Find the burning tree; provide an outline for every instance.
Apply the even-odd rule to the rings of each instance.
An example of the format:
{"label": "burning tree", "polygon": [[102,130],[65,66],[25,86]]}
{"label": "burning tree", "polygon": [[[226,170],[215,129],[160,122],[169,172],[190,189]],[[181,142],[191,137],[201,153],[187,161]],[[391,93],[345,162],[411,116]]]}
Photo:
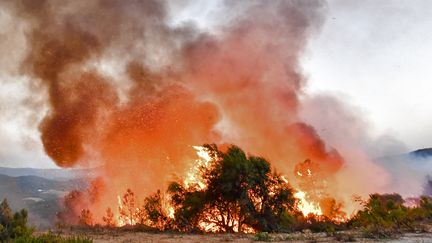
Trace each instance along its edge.
{"label": "burning tree", "polygon": [[142,210],[141,220],[146,221],[141,223],[147,223],[149,226],[154,227],[160,230],[164,230],[170,226],[170,222],[171,220],[164,208],[164,204],[162,194],[159,189],[157,192],[150,196],[145,198],[144,203]]}
{"label": "burning tree", "polygon": [[93,215],[89,209],[83,209],[79,217],[79,224],[85,226],[92,226],[94,224],[94,220]]}
{"label": "burning tree", "polygon": [[116,220],[114,218],[114,214],[111,208],[107,208],[105,216],[102,217],[104,218],[102,218],[104,222],[107,227],[115,227],[116,225]]}
{"label": "burning tree", "polygon": [[248,156],[238,146],[230,146],[226,152],[220,151],[216,145],[205,145],[204,148],[210,157],[212,164],[201,168],[202,174],[202,181],[195,183],[202,186],[185,185],[184,183],[174,182],[168,187],[175,210],[175,217],[177,225],[181,230],[190,230],[196,228],[205,230],[231,232],[276,231],[280,227],[282,218],[286,212],[295,213],[295,200],[291,186],[282,177],[271,171],[269,162],[262,157]]}
{"label": "burning tree", "polygon": [[127,189],[126,193],[125,193],[120,201],[120,197],[119,199],[119,210],[120,216],[119,220],[122,225],[132,225],[136,224],[139,217],[136,204],[136,198],[135,194],[131,189]]}

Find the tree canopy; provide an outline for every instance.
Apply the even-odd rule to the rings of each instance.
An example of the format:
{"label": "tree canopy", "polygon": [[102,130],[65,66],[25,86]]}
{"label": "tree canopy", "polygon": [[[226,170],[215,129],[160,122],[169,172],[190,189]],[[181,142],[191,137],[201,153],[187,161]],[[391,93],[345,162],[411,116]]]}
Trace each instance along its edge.
{"label": "tree canopy", "polygon": [[282,177],[271,170],[269,162],[265,158],[248,155],[237,146],[232,145],[225,151],[219,150],[215,144],[203,146],[211,158],[211,165],[201,168],[204,189],[193,185],[187,187],[180,182],[172,182],[168,189],[175,209],[175,217],[177,225],[180,229],[189,230],[193,228],[212,227],[224,232],[244,232],[250,229],[261,231],[277,231],[286,212],[294,212],[295,199],[292,188]]}

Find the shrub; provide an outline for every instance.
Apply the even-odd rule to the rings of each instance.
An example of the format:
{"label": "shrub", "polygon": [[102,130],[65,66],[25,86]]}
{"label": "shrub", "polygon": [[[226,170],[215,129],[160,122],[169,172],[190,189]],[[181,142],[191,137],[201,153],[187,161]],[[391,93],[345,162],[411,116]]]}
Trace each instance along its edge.
{"label": "shrub", "polygon": [[253,239],[255,241],[270,241],[271,239],[271,238],[268,232],[260,232],[256,233]]}

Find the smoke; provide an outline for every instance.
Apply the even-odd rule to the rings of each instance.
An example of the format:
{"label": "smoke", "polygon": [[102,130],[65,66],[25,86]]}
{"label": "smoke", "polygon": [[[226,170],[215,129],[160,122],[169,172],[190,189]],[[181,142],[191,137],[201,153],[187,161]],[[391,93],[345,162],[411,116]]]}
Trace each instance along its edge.
{"label": "smoke", "polygon": [[386,172],[370,159],[367,145],[371,143],[366,132],[367,128],[358,117],[353,116],[340,102],[329,97],[320,97],[307,101],[303,99],[306,80],[299,62],[310,37],[318,32],[325,18],[326,4],[320,1],[225,1],[221,23],[214,32],[203,32],[194,26],[185,24],[172,26],[165,1],[117,1],[113,0],[71,1],[44,1],[23,0],[5,3],[11,14],[25,22],[26,54],[21,63],[22,74],[31,78],[34,100],[39,101],[46,96],[48,111],[39,125],[44,151],[58,166],[67,167],[99,165],[103,183],[96,183],[91,194],[98,194],[98,200],[84,200],[83,194],[71,195],[73,201],[85,201],[84,206],[93,207],[95,215],[100,215],[116,202],[117,195],[129,188],[143,196],[162,186],[176,174],[183,175],[196,159],[194,149],[190,146],[206,143],[233,143],[251,153],[263,156],[271,161],[276,169],[287,176],[293,184],[299,184],[295,175],[297,165],[306,160],[312,161],[320,180],[326,180],[326,193],[348,205],[353,192],[363,195],[385,187],[388,180]]}

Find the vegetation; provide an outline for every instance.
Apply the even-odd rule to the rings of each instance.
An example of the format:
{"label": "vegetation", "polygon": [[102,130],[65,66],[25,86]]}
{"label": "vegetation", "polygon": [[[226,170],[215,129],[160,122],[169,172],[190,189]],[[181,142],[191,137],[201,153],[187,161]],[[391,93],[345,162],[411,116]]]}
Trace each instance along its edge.
{"label": "vegetation", "polygon": [[[171,183],[165,193],[159,191],[147,197],[140,203],[132,190],[128,189],[121,198],[118,210],[119,216],[115,217],[111,208],[107,208],[103,221],[106,227],[125,226],[131,226],[147,230],[191,232],[213,231],[230,233],[235,232],[256,232],[254,239],[261,241],[268,241],[273,238],[268,233],[277,232],[297,232],[301,231],[314,232],[323,232],[328,236],[333,237],[337,240],[354,241],[354,236],[349,230],[361,231],[365,237],[376,238],[387,238],[399,236],[402,232],[422,230],[423,225],[432,223],[432,197],[422,197],[416,207],[407,207],[402,197],[397,194],[373,194],[365,201],[359,200],[363,208],[354,215],[349,221],[345,221],[345,215],[341,210],[342,205],[331,198],[321,199],[320,205],[324,214],[319,216],[312,214],[305,216],[297,208],[298,201],[294,196],[294,190],[282,176],[271,170],[270,163],[264,158],[247,154],[237,146],[231,146],[222,152],[216,145],[204,145],[203,147],[209,156],[208,161],[199,167],[197,175],[190,180],[182,179]],[[79,224],[86,226],[94,226],[94,219],[92,214],[88,209],[80,211]],[[305,163],[312,163],[308,159]],[[347,230],[348,232],[337,232]]]}
{"label": "vegetation", "polygon": [[[253,239],[257,241],[271,241],[277,238],[269,233],[278,232],[304,232],[296,238],[311,239],[312,232],[320,232],[339,241],[354,241],[356,234],[351,232],[362,232],[362,237],[377,238],[392,238],[409,231],[419,232],[432,223],[432,197],[422,197],[411,207],[407,207],[402,197],[397,194],[371,194],[366,201],[357,199],[363,207],[348,221],[343,221],[344,215],[341,211],[341,204],[330,198],[322,199],[324,215],[319,216],[312,214],[305,216],[297,209],[297,200],[294,196],[294,190],[283,177],[271,170],[270,163],[262,157],[248,155],[237,146],[231,146],[222,152],[216,145],[203,145],[209,157],[207,163],[199,167],[197,175],[191,180],[180,180],[172,182],[165,193],[159,191],[145,198],[141,205],[132,189],[128,189],[121,198],[117,217],[111,208],[107,209],[102,219],[106,227],[125,226],[125,229],[152,231],[168,231],[193,232],[212,231],[232,233],[233,232],[255,232]],[[50,233],[33,236],[33,229],[27,226],[28,212],[24,209],[13,213],[5,198],[0,205],[0,242],[92,242],[92,239],[85,237],[64,237]],[[86,228],[100,226],[95,224],[96,220],[89,209],[83,209],[76,218],[76,223]]]}
{"label": "vegetation", "polygon": [[404,206],[404,201],[400,195],[396,194],[371,194],[368,200],[362,203],[363,207],[347,224],[352,227],[358,227],[363,230],[365,236],[372,238],[389,238],[397,236],[403,232],[408,231],[416,231],[424,225],[424,223],[430,223],[432,219],[432,198],[428,197],[422,197],[418,206],[416,207],[408,207]]}
{"label": "vegetation", "polygon": [[33,229],[27,227],[28,214],[27,210],[23,209],[17,212],[13,213],[8,203],[7,199],[4,199],[0,205],[0,239],[2,242],[17,238],[32,235]]}
{"label": "vegetation", "polygon": [[205,148],[212,158],[212,165],[201,168],[202,182],[205,186],[195,185],[186,186],[178,182],[173,182],[168,189],[175,211],[175,226],[182,231],[195,230],[203,226],[210,226],[224,232],[246,232],[250,229],[254,231],[265,231],[272,232],[282,230],[285,222],[290,220],[285,216],[295,214],[295,200],[291,186],[284,181],[282,177],[271,171],[269,162],[262,157],[248,156],[238,147],[232,146],[225,152],[220,151],[215,145],[205,145]]}
{"label": "vegetation", "polygon": [[47,233],[42,235],[34,236],[31,235],[21,236],[15,239],[14,240],[15,243],[92,243],[93,241],[91,238],[87,237],[79,236],[75,236],[63,237],[59,235],[49,232]]}
{"label": "vegetation", "polygon": [[270,241],[271,239],[270,234],[269,236],[268,232],[259,232],[255,234],[253,240],[256,241]]}

